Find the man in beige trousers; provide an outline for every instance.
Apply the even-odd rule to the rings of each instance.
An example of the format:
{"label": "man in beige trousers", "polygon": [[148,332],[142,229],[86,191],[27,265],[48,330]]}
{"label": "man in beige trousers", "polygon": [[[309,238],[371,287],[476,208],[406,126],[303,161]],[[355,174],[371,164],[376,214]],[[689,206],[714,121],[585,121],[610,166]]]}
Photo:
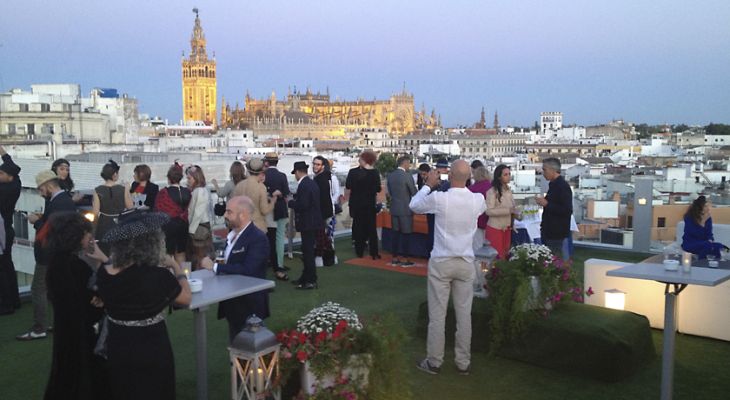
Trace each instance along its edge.
{"label": "man in beige trousers", "polygon": [[474,257],[472,242],[477,226],[477,219],[486,209],[485,200],[481,194],[471,192],[465,187],[471,173],[470,166],[463,160],[458,160],[453,163],[449,173],[450,189],[444,193],[435,191],[439,185],[439,173],[432,170],[429,174],[426,183],[411,200],[409,206],[414,213],[431,213],[435,215],[435,227],[434,246],[430,256],[428,267],[428,299],[429,319],[427,343],[427,357],[417,364],[418,368],[430,374],[439,374],[444,357],[445,323],[449,297],[452,290],[457,327],[455,335],[455,363],[458,372],[463,375],[470,374],[471,316],[475,271],[473,267]]}

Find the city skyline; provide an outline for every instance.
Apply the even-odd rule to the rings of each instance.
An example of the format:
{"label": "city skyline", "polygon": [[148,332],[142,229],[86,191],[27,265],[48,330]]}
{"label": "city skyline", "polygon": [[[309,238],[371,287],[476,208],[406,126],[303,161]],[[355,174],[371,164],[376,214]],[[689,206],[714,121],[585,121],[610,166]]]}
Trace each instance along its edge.
{"label": "city skyline", "polygon": [[474,5],[467,1],[402,3],[379,1],[342,3],[330,1],[307,4],[283,1],[221,4],[211,1],[107,2],[50,2],[5,0],[0,20],[0,89],[27,88],[34,83],[80,83],[85,94],[94,87],[113,87],[140,100],[140,111],[175,121],[181,119],[180,62],[183,50],[187,56],[194,17],[192,7],[198,7],[211,56],[215,53],[218,66],[218,97],[242,106],[247,89],[254,98],[268,98],[273,90],[283,99],[289,87],[324,92],[328,87],[333,99],[382,98],[406,88],[415,95],[415,107],[440,112],[446,126],[470,125],[477,121],[483,105],[490,116],[498,111],[502,125],[531,126],[542,111],[563,111],[566,124],[595,124],[621,118],[631,122],[704,124],[730,122],[730,76],[726,71],[730,61],[730,3],[711,0],[685,6],[681,1],[666,1],[660,6],[623,1],[596,4],[573,1],[501,3],[492,1]]}

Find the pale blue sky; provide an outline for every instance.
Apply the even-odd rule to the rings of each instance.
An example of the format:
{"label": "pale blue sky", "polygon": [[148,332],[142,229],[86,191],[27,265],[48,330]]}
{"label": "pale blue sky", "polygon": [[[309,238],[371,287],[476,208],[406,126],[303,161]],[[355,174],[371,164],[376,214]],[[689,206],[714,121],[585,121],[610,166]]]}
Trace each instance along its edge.
{"label": "pale blue sky", "polygon": [[293,1],[271,0],[228,1],[196,0],[112,1],[80,0],[0,0],[0,90],[18,87],[28,90],[31,83],[80,83],[85,94],[94,86],[116,88],[139,99],[141,111],[176,121],[181,117],[180,52],[188,52],[194,17],[191,8],[198,6],[208,42],[208,54],[215,52],[218,64],[218,93],[233,103],[242,102],[247,88],[254,97],[268,97],[273,89],[281,99],[289,86],[308,87],[348,99],[385,97],[405,86],[416,95],[416,107],[436,108],[447,125],[474,123],[485,105],[490,125],[496,108],[502,124],[531,125],[542,111],[563,111],[566,123],[591,124],[622,118],[632,122],[705,124],[711,122],[730,122],[730,1],[630,0],[594,1],[585,0],[529,1],[433,1],[339,0]]}

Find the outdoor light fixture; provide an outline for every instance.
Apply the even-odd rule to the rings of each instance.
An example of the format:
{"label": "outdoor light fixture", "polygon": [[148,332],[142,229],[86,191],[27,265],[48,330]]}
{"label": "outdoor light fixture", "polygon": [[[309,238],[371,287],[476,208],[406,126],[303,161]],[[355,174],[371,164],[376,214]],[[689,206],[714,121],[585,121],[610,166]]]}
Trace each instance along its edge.
{"label": "outdoor light fixture", "polygon": [[84,218],[93,223],[95,220],[95,216],[93,212],[89,211],[87,211],[82,214]]}
{"label": "outdoor light fixture", "polygon": [[609,289],[605,291],[605,302],[604,307],[619,310],[624,310],[625,304],[625,297],[626,293],[620,290],[616,289]]}
{"label": "outdoor light fixture", "polygon": [[647,204],[647,199],[642,197],[638,199],[638,204],[643,206]]}
{"label": "outdoor light fixture", "polygon": [[271,398],[281,400],[280,390],[272,388],[273,383],[279,374],[279,358],[280,346],[274,333],[263,326],[263,321],[254,314],[247,319],[245,328],[237,334],[229,347],[231,366],[231,384],[232,398],[240,400],[266,399]]}

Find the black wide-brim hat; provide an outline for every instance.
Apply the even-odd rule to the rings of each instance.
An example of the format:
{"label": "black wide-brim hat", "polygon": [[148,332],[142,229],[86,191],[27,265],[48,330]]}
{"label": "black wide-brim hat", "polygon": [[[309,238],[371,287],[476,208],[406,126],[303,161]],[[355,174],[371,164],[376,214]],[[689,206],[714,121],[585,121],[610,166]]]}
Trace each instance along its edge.
{"label": "black wide-brim hat", "polygon": [[168,215],[160,212],[152,212],[133,209],[133,210],[123,212],[119,217],[117,225],[105,234],[101,241],[105,243],[111,243],[128,240],[141,235],[157,231],[171,219]]}
{"label": "black wide-brim hat", "polygon": [[303,161],[297,161],[296,163],[295,161],[291,174],[294,174],[297,170],[306,172],[307,171],[309,166]]}

